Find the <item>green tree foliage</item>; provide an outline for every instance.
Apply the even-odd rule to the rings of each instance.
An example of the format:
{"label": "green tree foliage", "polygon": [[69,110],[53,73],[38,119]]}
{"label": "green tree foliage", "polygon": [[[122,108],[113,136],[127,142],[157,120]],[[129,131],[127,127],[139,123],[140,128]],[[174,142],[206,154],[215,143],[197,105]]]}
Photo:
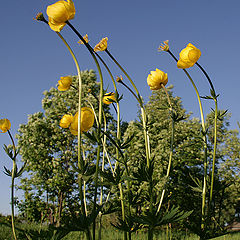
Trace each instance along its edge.
{"label": "green tree foliage", "polygon": [[[154,91],[149,101],[145,105],[148,118],[148,126],[151,149],[151,158],[154,159],[154,179],[159,182],[155,185],[155,191],[161,192],[164,186],[167,191],[163,203],[163,211],[168,209],[175,205],[179,206],[182,210],[187,211],[194,210],[192,214],[189,216],[188,221],[184,221],[184,226],[201,236],[201,202],[203,171],[203,147],[201,127],[199,119],[191,118],[191,114],[186,113],[182,105],[180,97],[173,97],[171,86],[168,89],[173,107],[181,121],[177,121],[175,125],[173,161],[170,174],[170,178],[167,181],[166,176],[170,151],[170,142],[171,122],[168,105],[167,98],[163,90]],[[218,128],[218,144],[216,173],[222,173],[215,175],[214,194],[214,199],[213,203],[208,202],[208,207],[216,209],[208,215],[208,224],[206,234],[210,237],[216,236],[222,232],[228,222],[233,218],[236,204],[239,197],[237,190],[236,183],[239,179],[239,140],[237,132],[228,130],[229,122],[225,111],[219,111]],[[137,170],[144,157],[144,140],[141,129],[141,118],[139,114],[139,120],[130,122],[125,134],[125,138],[134,135],[132,143],[128,150],[129,164],[133,172]],[[208,140],[208,171],[211,172],[212,164],[213,141],[214,121],[214,113],[212,112],[207,116]],[[147,191],[146,187],[143,183],[140,187],[137,182],[133,187],[136,192]],[[210,187],[210,179],[207,179],[208,183],[208,190]],[[233,193],[234,197],[229,193]],[[207,194],[209,198],[209,191]]]}
{"label": "green tree foliage", "polygon": [[[70,215],[79,210],[78,185],[76,169],[74,167],[77,163],[77,156],[76,152],[77,144],[76,137],[72,135],[68,129],[64,129],[59,126],[59,122],[64,114],[70,113],[74,115],[77,110],[78,100],[78,81],[77,77],[73,77],[73,87],[67,91],[61,92],[54,88],[44,92],[44,97],[42,101],[43,112],[38,112],[28,116],[28,124],[22,124],[18,131],[18,145],[23,161],[27,163],[26,169],[28,176],[22,179],[19,188],[25,191],[25,200],[18,204],[21,212],[27,214],[30,219],[37,221],[49,217],[52,223],[59,223],[62,215]],[[96,81],[96,76],[93,70],[82,72],[82,79],[83,83],[82,92],[84,101],[81,106],[90,106],[89,103],[93,105],[96,111],[98,111],[98,106],[97,99],[93,96],[98,96],[99,89],[99,85]],[[96,145],[83,136],[83,153],[84,157],[90,164],[95,161]],[[104,104],[104,110],[109,127],[115,124],[109,110],[109,106]],[[90,190],[87,194],[91,194]]]}

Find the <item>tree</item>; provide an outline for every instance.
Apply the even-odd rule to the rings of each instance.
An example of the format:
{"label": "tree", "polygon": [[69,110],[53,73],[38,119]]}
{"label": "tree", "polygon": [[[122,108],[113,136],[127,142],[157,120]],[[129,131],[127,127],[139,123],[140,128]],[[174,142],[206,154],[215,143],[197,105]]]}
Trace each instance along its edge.
{"label": "tree", "polygon": [[[18,204],[21,212],[27,214],[39,212],[37,218],[35,213],[31,218],[36,221],[50,216],[50,222],[59,225],[62,216],[74,214],[79,210],[78,181],[77,180],[76,163],[77,156],[76,152],[77,146],[76,137],[72,135],[68,129],[64,129],[59,126],[60,120],[64,114],[70,113],[74,115],[77,112],[78,94],[76,90],[78,87],[78,81],[77,77],[73,77],[73,87],[67,91],[61,92],[54,88],[44,92],[44,97],[42,101],[43,112],[38,112],[29,116],[27,124],[22,124],[18,131],[18,145],[23,161],[28,163],[26,169],[28,176],[22,179],[19,188],[25,192],[25,200]],[[81,104],[88,107],[90,102],[98,112],[98,103],[94,96],[98,96],[99,88],[94,71],[91,70],[82,72],[83,87],[82,89],[84,102]],[[96,148],[96,144],[90,144],[89,139],[83,136],[82,143],[85,159],[90,164],[95,161]],[[109,125],[115,124],[109,110],[109,106],[104,104],[104,111]],[[43,202],[36,208],[37,202]]]}

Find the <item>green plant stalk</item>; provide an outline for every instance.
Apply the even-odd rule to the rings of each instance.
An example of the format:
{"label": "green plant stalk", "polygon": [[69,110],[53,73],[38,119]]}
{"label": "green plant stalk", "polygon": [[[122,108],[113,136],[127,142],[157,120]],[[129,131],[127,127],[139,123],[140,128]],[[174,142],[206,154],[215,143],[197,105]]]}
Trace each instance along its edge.
{"label": "green plant stalk", "polygon": [[[204,232],[205,228],[206,212],[206,200],[207,182],[207,145],[206,130],[204,117],[203,112],[202,104],[200,96],[197,88],[194,82],[189,74],[186,69],[183,69],[183,70],[189,79],[196,93],[199,105],[200,111],[201,121],[203,134],[204,150],[204,162],[203,160],[204,170],[203,186],[202,195],[202,210],[201,215],[202,213],[202,219],[201,228]],[[176,62],[178,61],[176,57],[174,56],[170,50],[166,51],[173,57]]]}
{"label": "green plant stalk", "polygon": [[[72,50],[61,34],[58,32],[56,32],[58,36],[59,36],[66,46],[70,53],[74,61],[75,65],[77,69],[78,76],[79,82],[79,90],[78,109],[78,166],[81,172],[83,170],[84,164],[81,154],[81,106],[82,88],[82,82],[80,68],[77,60]],[[82,189],[83,183],[83,181],[81,177],[79,177],[79,186],[81,205],[81,209],[84,216],[86,216],[86,207],[84,201],[84,194]],[[89,229],[88,227],[86,230],[86,236],[88,240],[92,239],[91,238],[91,237]]]}
{"label": "green plant stalk", "polygon": [[[172,113],[173,110],[171,102],[167,91],[164,85],[162,83],[162,88],[163,88],[166,94],[168,101],[170,109],[171,115],[171,119],[172,119],[171,123],[172,127],[171,135],[170,150],[168,166],[167,171],[166,178],[166,180],[167,182],[170,174],[171,165],[172,163],[172,159],[174,147],[174,140],[175,126],[175,122],[173,118]],[[160,211],[163,200],[165,193],[165,189],[164,187],[161,196],[161,198],[158,206],[157,213]]]}
{"label": "green plant stalk", "polygon": [[[128,74],[124,69],[112,55],[107,49],[105,51],[108,55],[121,70],[125,75],[128,79],[132,85],[136,93],[136,95],[133,93],[131,89],[127,87],[127,88],[133,95],[138,101],[140,105],[141,109],[142,119],[143,123],[143,127],[145,143],[146,157],[147,167],[150,167],[150,146],[149,137],[147,129],[147,119],[145,110],[143,106],[143,103],[138,90],[136,86],[129,75]],[[153,209],[153,201],[152,197],[154,196],[150,196],[150,210],[152,213]],[[149,233],[151,237],[149,240],[152,239],[153,235],[154,234],[152,234],[153,229],[149,229],[149,230],[151,233]],[[129,180],[127,184],[128,186],[128,191],[130,191]],[[129,207],[129,214],[130,212],[130,205]],[[153,192],[151,191],[150,191],[151,193]],[[125,87],[125,84],[124,85]]]}
{"label": "green plant stalk", "polygon": [[211,179],[210,196],[210,205],[212,202],[213,192],[214,182],[215,166],[216,157],[217,141],[217,124],[218,110],[217,99],[214,99],[215,103],[215,110],[214,127],[214,150],[213,155],[212,170]]}
{"label": "green plant stalk", "polygon": [[17,155],[16,151],[16,147],[12,136],[9,130],[7,131],[12,142],[13,149],[14,153],[13,160],[12,158],[13,163],[12,174],[11,179],[12,177],[11,186],[11,220],[13,236],[15,240],[17,240],[15,229],[15,222],[14,205],[14,183],[16,171],[17,170],[16,167],[16,155]]}
{"label": "green plant stalk", "polygon": [[214,86],[210,78],[207,73],[201,65],[196,62],[196,64],[200,69],[203,73],[207,79],[209,83],[213,94],[212,93],[212,97],[215,103],[215,110],[214,127],[214,148],[213,157],[212,168],[211,179],[210,196],[210,205],[212,202],[213,193],[214,183],[215,165],[216,156],[217,142],[217,125],[218,109],[217,96],[215,91]]}
{"label": "green plant stalk", "polygon": [[[101,134],[102,116],[102,107],[103,89],[103,78],[101,69],[97,59],[94,53],[90,47],[86,44],[86,42],[76,29],[73,26],[69,21],[65,21],[68,25],[80,39],[81,40],[82,40],[93,58],[98,70],[100,78],[100,85],[99,104],[99,123],[98,134],[99,138]],[[96,207],[97,203],[96,204],[97,198],[98,180],[99,170],[100,156],[101,148],[100,143],[98,143],[97,154],[96,164],[95,181],[94,199],[93,206],[93,211],[96,211]],[[94,220],[93,223],[93,240],[95,240],[96,224],[96,220]]]}

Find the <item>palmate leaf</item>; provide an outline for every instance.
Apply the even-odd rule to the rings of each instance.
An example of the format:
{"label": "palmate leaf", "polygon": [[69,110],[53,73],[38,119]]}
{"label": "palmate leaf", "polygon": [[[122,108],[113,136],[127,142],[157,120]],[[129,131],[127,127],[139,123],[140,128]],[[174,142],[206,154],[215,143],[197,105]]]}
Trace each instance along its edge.
{"label": "palmate leaf", "polygon": [[138,216],[133,216],[132,219],[133,217],[132,221],[134,221],[140,224],[142,224],[146,227],[150,226],[154,228],[155,227],[165,225],[169,223],[174,223],[182,220],[188,217],[193,211],[184,212],[179,210],[179,207],[172,207],[169,211],[162,215],[162,213],[154,211],[153,213],[147,212],[146,215]]}

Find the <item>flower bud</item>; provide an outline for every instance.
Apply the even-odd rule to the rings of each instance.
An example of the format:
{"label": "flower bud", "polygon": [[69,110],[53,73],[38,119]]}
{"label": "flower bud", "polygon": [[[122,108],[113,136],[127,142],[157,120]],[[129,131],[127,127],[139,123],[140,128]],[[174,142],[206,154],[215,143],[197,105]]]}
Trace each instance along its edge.
{"label": "flower bud", "polygon": [[61,77],[59,81],[58,82],[58,90],[61,91],[65,91],[69,89],[71,85],[72,81],[72,77],[70,76],[64,76],[66,77]]}
{"label": "flower bud", "polygon": [[177,63],[177,67],[183,69],[185,69],[191,67],[197,62],[201,55],[201,51],[193,45],[190,43],[189,43],[186,48],[185,48],[181,51],[179,55],[179,59]]}
{"label": "flower bud", "polygon": [[73,19],[75,15],[75,8],[74,4],[72,0],[66,0],[68,1],[62,0],[59,1],[47,7],[47,14],[49,19],[49,23],[48,21],[50,27],[53,31],[60,32],[65,25],[66,25],[66,21]]}
{"label": "flower bud", "polygon": [[151,71],[147,78],[147,82],[150,87],[151,90],[157,90],[161,88],[162,87],[161,84],[166,85],[168,81],[168,77],[167,73],[165,73],[162,71],[158,69],[155,70],[157,71]]}
{"label": "flower bud", "polygon": [[[94,122],[94,114],[92,109],[88,107],[82,107],[81,110],[81,122],[80,120],[81,128],[81,132],[86,132],[93,126]],[[74,115],[73,120],[72,124],[71,122],[70,130],[73,135],[78,135],[78,112]]]}
{"label": "flower bud", "polygon": [[11,125],[11,124],[9,120],[7,119],[0,119],[0,130],[2,130],[2,133],[6,133],[9,129],[10,131]]}

